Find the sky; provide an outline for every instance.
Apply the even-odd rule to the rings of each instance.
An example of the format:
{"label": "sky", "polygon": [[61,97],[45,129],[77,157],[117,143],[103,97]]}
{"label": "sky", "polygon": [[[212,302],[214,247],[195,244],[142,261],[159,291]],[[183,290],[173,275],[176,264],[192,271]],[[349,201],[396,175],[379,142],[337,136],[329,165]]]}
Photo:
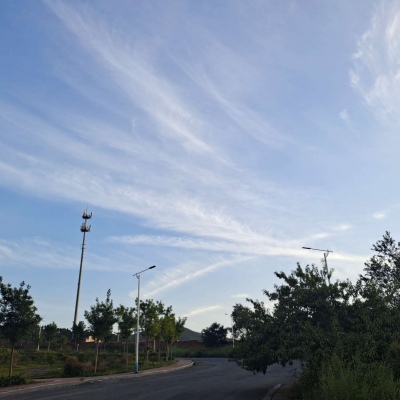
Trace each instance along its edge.
{"label": "sky", "polygon": [[388,231],[400,241],[400,186],[397,181],[400,170],[400,1],[339,0],[328,2],[313,0],[153,0],[41,1],[1,0],[0,13],[0,276],[15,287],[25,280],[45,325],[54,321],[59,327],[72,327],[82,247],[82,211],[93,213],[86,239],[78,319],[110,290],[114,305],[134,306],[139,284],[134,274],[155,264],[157,268],[141,273],[140,298],[163,302],[181,317],[187,316],[186,327],[198,332],[216,322],[228,327],[233,306],[249,299],[267,300],[262,293],[280,283],[274,271],[292,272],[298,265],[320,265],[324,252],[302,250],[303,246],[332,251],[326,261],[335,270],[333,278],[356,280],[373,253],[371,247]]}

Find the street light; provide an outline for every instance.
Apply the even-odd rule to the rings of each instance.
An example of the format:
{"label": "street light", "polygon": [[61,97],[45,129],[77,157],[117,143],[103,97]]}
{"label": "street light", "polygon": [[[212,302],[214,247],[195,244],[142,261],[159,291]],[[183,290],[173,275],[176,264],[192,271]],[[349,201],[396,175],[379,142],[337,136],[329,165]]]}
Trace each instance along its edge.
{"label": "street light", "polygon": [[[234,343],[234,322],[232,316],[231,318],[232,334],[232,343],[233,347],[232,345],[233,348],[235,344]],[[228,316],[228,314],[226,313],[224,314]]]}
{"label": "street light", "polygon": [[133,275],[137,277],[138,281],[138,285],[137,306],[137,324],[136,345],[136,351],[135,364],[135,368],[134,372],[137,373],[139,372],[139,327],[140,307],[140,274],[148,270],[152,269],[156,267],[154,264],[153,266],[152,266]]}
{"label": "street light", "polygon": [[304,249],[317,251],[321,251],[324,252],[324,258],[325,270],[328,277],[328,282],[330,286],[330,280],[328,272],[327,258],[330,252],[331,253],[334,251],[318,249],[314,248],[306,247],[301,247]]}

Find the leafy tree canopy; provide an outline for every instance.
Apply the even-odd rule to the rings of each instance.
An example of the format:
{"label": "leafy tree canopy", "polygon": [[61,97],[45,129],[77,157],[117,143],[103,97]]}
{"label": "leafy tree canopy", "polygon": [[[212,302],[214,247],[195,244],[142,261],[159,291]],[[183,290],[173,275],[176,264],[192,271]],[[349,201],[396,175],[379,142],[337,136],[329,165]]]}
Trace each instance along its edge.
{"label": "leafy tree canopy", "polygon": [[378,253],[371,257],[369,261],[365,263],[365,275],[360,275],[360,280],[366,285],[380,291],[381,295],[386,298],[389,303],[393,306],[397,306],[400,305],[400,242],[396,242],[387,230],[382,239],[372,246],[372,250]]}
{"label": "leafy tree canopy", "polygon": [[22,282],[19,287],[14,288],[9,284],[4,284],[0,276],[0,328],[1,336],[10,342],[12,350],[10,361],[9,374],[10,376],[12,373],[14,347],[16,343],[24,338],[32,329],[38,325],[42,318],[36,313],[37,310],[34,304],[33,298],[29,295],[30,286]]}
{"label": "leafy tree canopy", "polygon": [[216,347],[224,345],[227,341],[226,339],[228,328],[224,328],[224,326],[215,322],[207,328],[202,330],[201,334],[204,344],[208,347]]}

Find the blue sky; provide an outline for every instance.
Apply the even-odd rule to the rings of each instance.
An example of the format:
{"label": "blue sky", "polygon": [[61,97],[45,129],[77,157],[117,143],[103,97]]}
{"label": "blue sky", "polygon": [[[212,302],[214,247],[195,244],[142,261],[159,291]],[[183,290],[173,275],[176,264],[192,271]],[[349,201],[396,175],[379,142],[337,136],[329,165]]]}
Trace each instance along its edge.
{"label": "blue sky", "polygon": [[187,327],[199,331],[216,321],[228,327],[232,306],[248,297],[262,299],[262,289],[270,290],[278,282],[273,271],[292,271],[298,261],[303,265],[320,263],[322,253],[303,250],[302,246],[333,250],[328,259],[337,279],[355,279],[372,253],[371,246],[388,230],[399,241],[400,188],[398,184],[400,101],[400,1],[264,1],[260,0],[180,1],[41,1],[3,0],[0,5],[0,268],[4,281],[16,285],[23,280],[32,285],[31,292],[45,324],[53,321],[63,328],[72,326],[81,250],[81,215],[86,206],[93,215],[84,261],[79,320],[97,297],[104,300],[109,287],[115,304],[134,305],[138,281],[131,275],[154,264],[158,267],[142,275],[141,297],[159,300],[172,306],[178,316],[188,316]]}

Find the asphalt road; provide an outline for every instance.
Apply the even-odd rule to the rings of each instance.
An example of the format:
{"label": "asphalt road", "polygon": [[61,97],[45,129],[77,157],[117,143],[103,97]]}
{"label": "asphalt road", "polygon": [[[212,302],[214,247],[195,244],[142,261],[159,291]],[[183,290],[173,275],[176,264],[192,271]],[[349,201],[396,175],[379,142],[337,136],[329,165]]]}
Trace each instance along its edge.
{"label": "asphalt road", "polygon": [[280,383],[284,383],[292,379],[296,367],[274,365],[269,368],[266,375],[260,374],[255,375],[238,367],[234,362],[230,362],[226,359],[197,359],[193,367],[166,373],[143,376],[133,375],[131,379],[111,379],[95,381],[74,386],[49,388],[23,393],[14,393],[12,398],[16,400],[28,399],[33,400],[37,399],[44,400],[73,400],[78,399],[117,400],[129,399],[142,400],[205,400],[224,400],[228,399],[239,400],[262,400],[269,389]]}

